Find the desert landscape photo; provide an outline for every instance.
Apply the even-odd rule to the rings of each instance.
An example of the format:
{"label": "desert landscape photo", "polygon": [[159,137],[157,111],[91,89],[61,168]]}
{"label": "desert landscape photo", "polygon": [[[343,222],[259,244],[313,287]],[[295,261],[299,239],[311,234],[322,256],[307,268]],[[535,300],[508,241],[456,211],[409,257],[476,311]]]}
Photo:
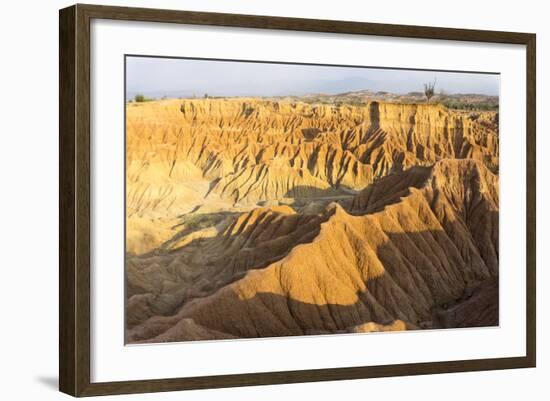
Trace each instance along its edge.
{"label": "desert landscape photo", "polygon": [[146,57],[126,57],[125,133],[126,169],[125,342],[131,344],[269,337],[498,326],[499,318],[499,74]]}

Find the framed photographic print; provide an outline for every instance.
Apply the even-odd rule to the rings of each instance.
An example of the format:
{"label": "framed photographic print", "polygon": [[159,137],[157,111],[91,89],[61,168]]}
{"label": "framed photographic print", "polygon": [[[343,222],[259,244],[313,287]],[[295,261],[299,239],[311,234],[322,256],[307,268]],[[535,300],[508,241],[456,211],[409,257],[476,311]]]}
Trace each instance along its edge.
{"label": "framed photographic print", "polygon": [[76,396],[114,394],[535,367],[535,34],[83,5],[60,10],[60,391]]}

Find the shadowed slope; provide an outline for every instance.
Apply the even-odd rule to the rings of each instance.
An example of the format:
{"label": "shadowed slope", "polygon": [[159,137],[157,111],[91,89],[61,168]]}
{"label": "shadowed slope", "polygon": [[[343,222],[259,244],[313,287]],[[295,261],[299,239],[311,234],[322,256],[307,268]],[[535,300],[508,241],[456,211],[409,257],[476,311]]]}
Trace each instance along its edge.
{"label": "shadowed slope", "polygon": [[128,304],[126,322],[130,327],[154,315],[164,315],[173,313],[175,308],[188,300],[208,295],[225,285],[239,279],[249,270],[261,268],[284,257],[295,245],[313,240],[319,232],[321,222],[326,221],[330,215],[330,211],[320,215],[297,214],[288,206],[258,208],[246,213],[230,213],[214,227],[207,227],[198,231],[190,230],[177,235],[175,240],[167,242],[167,248],[153,255],[128,258],[126,265]]}
{"label": "shadowed slope", "polygon": [[244,277],[221,287],[208,296],[194,298],[182,303],[173,316],[149,318],[128,331],[128,341],[173,341],[197,339],[197,330],[187,333],[188,324],[178,323],[184,320],[205,329],[229,336],[246,337],[293,335],[321,332],[343,332],[374,329],[433,326],[432,311],[438,306],[455,303],[468,291],[498,274],[498,179],[482,162],[471,160],[442,160],[431,169],[412,169],[398,175],[407,183],[399,186],[394,176],[388,176],[357,196],[352,205],[355,216],[348,213],[338,204],[331,204],[327,220],[322,223],[314,241],[295,246],[285,257],[259,270],[249,270]]}

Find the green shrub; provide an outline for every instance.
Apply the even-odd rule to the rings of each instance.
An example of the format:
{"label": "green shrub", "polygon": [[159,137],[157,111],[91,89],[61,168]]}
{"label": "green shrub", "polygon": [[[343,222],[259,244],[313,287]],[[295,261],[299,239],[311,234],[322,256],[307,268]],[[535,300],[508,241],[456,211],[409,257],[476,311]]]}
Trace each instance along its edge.
{"label": "green shrub", "polygon": [[154,100],[154,98],[150,98],[146,97],[142,94],[136,94],[134,97],[134,102],[138,103],[152,101]]}
{"label": "green shrub", "polygon": [[209,214],[198,214],[190,216],[184,219],[183,223],[186,229],[193,230],[193,231],[203,229],[217,224],[222,218],[218,215],[213,213]]}

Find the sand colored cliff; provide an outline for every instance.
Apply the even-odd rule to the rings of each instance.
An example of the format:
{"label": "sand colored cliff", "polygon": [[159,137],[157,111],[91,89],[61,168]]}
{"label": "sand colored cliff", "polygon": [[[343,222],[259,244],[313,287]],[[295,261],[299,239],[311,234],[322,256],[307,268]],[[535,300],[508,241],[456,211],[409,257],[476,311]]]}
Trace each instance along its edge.
{"label": "sand colored cliff", "polygon": [[128,342],[154,342],[241,338],[498,325],[498,156],[499,152],[498,121],[494,112],[458,112],[436,104],[398,104],[373,101],[364,106],[311,104],[255,99],[175,99],[127,105],[126,139],[127,297],[126,322]]}

